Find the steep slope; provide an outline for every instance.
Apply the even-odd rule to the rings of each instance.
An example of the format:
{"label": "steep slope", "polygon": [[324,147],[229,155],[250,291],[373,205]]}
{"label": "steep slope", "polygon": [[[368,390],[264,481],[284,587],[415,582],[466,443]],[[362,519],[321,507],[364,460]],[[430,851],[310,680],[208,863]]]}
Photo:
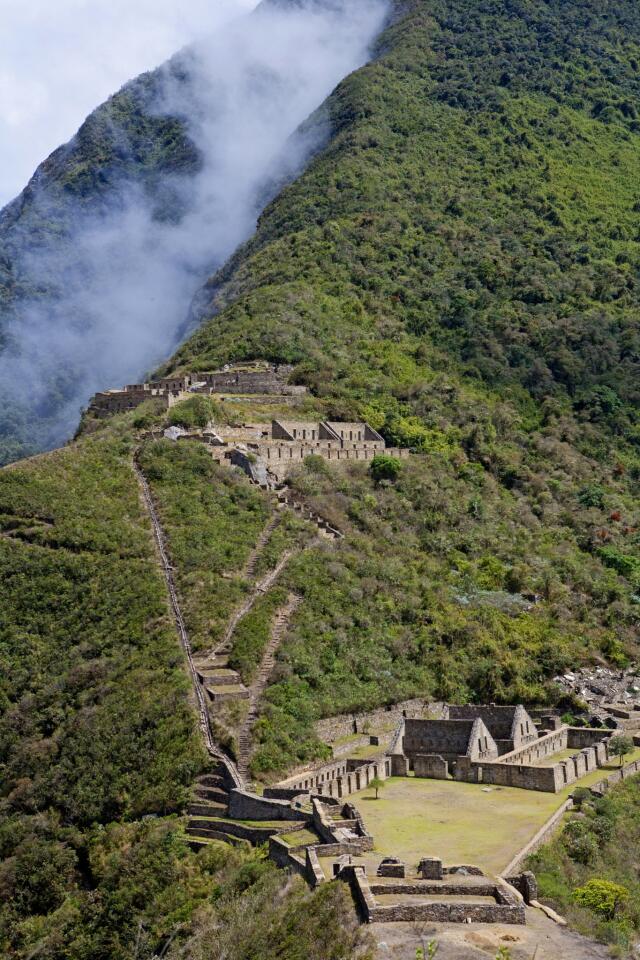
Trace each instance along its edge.
{"label": "steep slope", "polygon": [[163,360],[184,336],[189,305],[196,289],[253,231],[257,215],[281,184],[294,175],[327,133],[321,120],[299,127],[345,74],[367,61],[370,43],[382,27],[387,7],[384,1],[275,3],[266,0],[257,9],[183,51],[161,69],[133,81],[91,116],[75,138],[42,165],[22,195],[0,215],[0,463],[22,452],[59,445],[75,432],[80,410],[97,389],[141,379],[151,366]]}
{"label": "steep slope", "polygon": [[[638,415],[638,209],[633,177],[640,149],[633,107],[639,81],[640,18],[630,1],[609,8],[594,3],[415,0],[382,39],[379,60],[346,79],[327,103],[334,135],[306,172],[266,209],[254,238],[197,297],[203,326],[163,369],[200,368],[247,356],[293,361],[313,392],[307,415],[364,416],[390,440],[414,448],[395,482],[376,483],[363,463],[337,474],[312,459],[290,481],[294,494],[345,534],[337,543],[318,542],[301,524],[274,528],[263,562],[270,568],[293,541],[300,549],[276,585],[238,626],[229,662],[249,684],[260,670],[275,615],[291,594],[298,597],[253,725],[252,775],[265,779],[325,752],[314,731],[314,720],[411,696],[545,703],[558,698],[552,675],[581,660],[621,663],[637,657],[640,585]],[[186,785],[202,760],[151,538],[136,497],[131,458],[136,445],[166,531],[186,620],[199,650],[215,644],[255,573],[253,557],[275,506],[242,479],[215,466],[202,445],[149,440],[144,433],[161,421],[142,409],[104,424],[65,450],[2,472],[1,543],[10,591],[3,615],[1,794],[10,829],[1,832],[2,947],[17,956],[76,957],[153,956],[180,924],[178,950],[197,906],[208,898],[205,949],[222,922],[235,944],[245,910],[275,910],[273,925],[291,945],[277,919],[278,894],[253,858],[239,864],[213,852],[192,858],[167,814],[182,809]],[[298,948],[330,951],[322,932],[341,922],[340,905],[333,902]],[[246,954],[264,947],[252,924]],[[96,759],[95,790],[81,757]],[[145,811],[164,815],[140,824]]]}
{"label": "steep slope", "polygon": [[640,84],[638,69],[639,17],[635,6],[624,3],[604,13],[597,4],[473,2],[413,3],[411,17],[385,36],[388,53],[344,83],[330,102],[335,133],[329,150],[263,214],[256,237],[209,286],[210,302],[201,319],[234,303],[179,351],[178,360],[201,361],[264,353],[293,360],[323,362],[318,381],[326,392],[364,397],[353,363],[368,349],[413,351],[425,365],[459,371],[526,405],[526,393],[549,407],[548,415],[577,414],[591,439],[603,421],[617,432],[629,426],[638,403],[637,267],[640,208],[633,173],[637,166],[639,125],[634,106]]}
{"label": "steep slope", "polygon": [[[186,937],[196,910],[203,933],[223,924],[240,955],[314,957],[320,960],[369,955],[359,949],[363,941],[342,888],[308,894],[301,881],[287,882],[261,854],[212,846],[197,854],[189,849],[181,820],[192,782],[206,764],[185,668],[132,463],[131,430],[108,434],[0,473],[0,573],[3,585],[0,641],[0,955],[21,958],[37,955],[54,960],[86,960],[152,957]],[[245,535],[237,547],[242,563],[250,556],[250,532],[261,509],[261,495],[230,475],[219,478],[222,512],[235,500],[234,523]],[[249,910],[261,918],[259,930],[236,920]],[[220,553],[219,573],[236,560],[228,548]],[[296,929],[296,954],[288,944],[291,924]]]}
{"label": "steep slope", "polygon": [[[5,359],[0,422],[0,462],[7,462],[62,438],[56,419],[71,404],[64,421],[78,417],[77,386],[86,373],[75,361],[69,326],[87,324],[90,316],[89,304],[75,303],[75,316],[68,317],[71,296],[92,280],[88,262],[83,263],[76,238],[125,211],[134,192],[155,219],[179,219],[185,212],[184,185],[201,169],[202,157],[188,133],[184,119],[156,114],[165,83],[188,94],[186,55],[166,67],[133,81],[89,117],[72,141],[59,149],[41,165],[22,195],[0,212],[0,350],[24,376],[22,384]],[[48,364],[37,354],[41,336],[56,345],[56,363]],[[66,349],[67,363],[62,362]]]}
{"label": "steep slope", "polygon": [[[321,564],[290,585],[308,593],[332,571],[284,656],[283,675],[268,694],[270,720],[261,729],[267,754],[257,763],[266,771],[308,751],[298,732],[300,720],[430,689],[436,697],[540,700],[544,679],[582,655],[618,661],[637,655],[640,573],[637,494],[640,471],[638,452],[638,207],[634,177],[640,153],[639,130],[631,103],[638,89],[640,18],[631,3],[603,13],[597,4],[450,2],[413,3],[409,15],[383,37],[381,58],[345,81],[329,102],[335,134],[327,150],[265,211],[254,239],[206,287],[202,327],[164,369],[205,368],[227,360],[258,356],[297,363],[297,373],[333,416],[364,417],[390,441],[410,445],[425,456],[406,468],[395,492],[368,489],[358,472],[338,491],[322,477],[301,477],[301,488],[353,527],[355,552],[342,566]],[[516,592],[536,600],[529,611],[514,617],[505,594]]]}

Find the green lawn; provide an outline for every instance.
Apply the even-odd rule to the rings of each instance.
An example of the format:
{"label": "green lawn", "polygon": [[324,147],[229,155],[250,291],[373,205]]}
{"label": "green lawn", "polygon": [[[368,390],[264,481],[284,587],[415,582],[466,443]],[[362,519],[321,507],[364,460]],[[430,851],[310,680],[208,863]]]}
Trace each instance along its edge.
{"label": "green lawn", "polygon": [[376,854],[395,855],[415,866],[422,856],[438,856],[447,864],[465,863],[475,864],[492,873],[498,873],[526,843],[562,803],[562,795],[491,786],[490,792],[484,792],[482,785],[412,778],[390,778],[380,792],[380,797],[376,802],[371,789],[356,793],[352,799],[362,814],[367,828],[374,836]]}
{"label": "green lawn", "polygon": [[288,833],[279,835],[279,838],[294,848],[304,844],[308,845],[321,843],[320,838],[315,831],[306,828],[298,831],[292,831]]}
{"label": "green lawn", "polygon": [[[438,856],[447,864],[465,863],[476,864],[491,873],[500,872],[574,790],[577,784],[573,784],[556,794],[501,787],[409,777],[388,779],[376,802],[372,788],[358,792],[351,798],[362,814],[368,830],[374,837],[376,855],[395,855],[415,866],[422,856]],[[615,762],[592,772],[579,781],[580,786],[588,786],[604,778],[609,771],[618,768]],[[625,763],[640,757],[640,749],[625,758]]]}

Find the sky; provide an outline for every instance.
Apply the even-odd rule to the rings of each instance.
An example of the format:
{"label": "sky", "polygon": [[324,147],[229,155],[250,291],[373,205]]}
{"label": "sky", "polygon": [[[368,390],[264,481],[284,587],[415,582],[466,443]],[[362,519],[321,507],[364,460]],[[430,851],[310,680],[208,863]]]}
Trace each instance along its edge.
{"label": "sky", "polygon": [[256,5],[257,0],[0,0],[0,208],[20,192],[38,166],[56,147],[70,139],[91,110],[140,72],[157,66],[184,45]]}
{"label": "sky", "polygon": [[[181,71],[164,71],[147,91],[146,111],[155,116],[177,116],[199,156],[197,169],[184,176],[166,174],[158,183],[148,177],[145,190],[134,177],[119,179],[114,171],[98,202],[69,193],[50,210],[46,185],[33,193],[33,201],[14,230],[7,228],[16,245],[9,267],[19,279],[17,290],[33,290],[33,297],[18,298],[16,314],[9,319],[9,347],[0,352],[0,410],[5,395],[29,417],[40,418],[48,433],[43,443],[56,446],[74,432],[81,409],[95,391],[137,381],[169,356],[185,333],[185,324],[198,322],[202,315],[189,307],[202,285],[255,230],[257,217],[282,184],[295,177],[330,134],[329,116],[320,106],[345,76],[366,62],[387,15],[387,0],[334,0],[330,3],[269,3],[252,15],[245,0],[217,0],[215,18],[203,6],[200,20],[195,15],[197,0],[186,0],[190,17],[182,17],[168,0],[153,0],[154,9],[166,12],[164,20],[148,13],[147,43],[134,42],[135,31],[146,32],[141,0],[133,0],[137,15],[120,8],[122,27],[103,9],[102,41],[89,56],[89,38],[79,59],[63,57],[65,81],[53,64],[47,72],[51,89],[42,84],[44,106],[33,96],[40,120],[26,120],[29,105],[10,98],[16,128],[37,130],[44,121],[52,148],[71,134],[91,108],[131,75],[165,58],[196,34]],[[108,28],[116,38],[122,32],[131,48],[118,47],[120,76],[98,92],[97,87],[117,63],[99,58],[98,49],[118,46],[107,38]],[[82,24],[98,24],[101,0],[91,0],[95,8],[89,16],[82,0],[75,0]],[[95,87],[86,107],[78,88],[91,84],[72,81],[73,71],[86,75]],[[21,160],[27,167],[17,189],[48,150],[39,146],[35,159],[27,159],[24,141]],[[64,107],[67,130],[52,129],[59,95]],[[58,219],[62,233],[40,230],[42,221]],[[118,146],[126,150],[126,133],[115,130]],[[72,0],[51,0],[66,10]],[[57,47],[72,46],[68,35]],[[33,228],[39,242],[27,242]],[[54,94],[60,83],[68,94]]]}

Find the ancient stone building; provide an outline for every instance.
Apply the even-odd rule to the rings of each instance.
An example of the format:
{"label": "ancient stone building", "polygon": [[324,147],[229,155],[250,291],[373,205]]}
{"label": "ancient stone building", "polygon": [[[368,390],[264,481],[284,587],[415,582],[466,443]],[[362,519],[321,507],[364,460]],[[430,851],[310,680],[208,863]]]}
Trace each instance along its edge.
{"label": "ancient stone building", "polygon": [[415,767],[416,760],[422,757],[437,756],[454,764],[460,756],[475,761],[498,758],[498,748],[486,725],[480,717],[473,719],[435,720],[407,719],[404,725],[403,748],[404,755],[409,759],[411,768]]}
{"label": "ancient stone building", "polygon": [[289,384],[293,368],[287,365],[257,364],[250,366],[235,366],[208,372],[200,372],[194,375],[194,382],[198,387],[199,391],[214,394],[276,395],[287,396],[301,396],[307,393],[307,387]]}
{"label": "ancient stone building", "polygon": [[393,771],[396,776],[413,769],[416,776],[509,786],[542,791],[557,792],[606,762],[608,758],[607,743],[611,730],[574,728],[564,725],[550,731],[538,729],[523,706],[498,707],[494,705],[478,706],[449,706],[449,718],[444,720],[406,719],[390,750]]}
{"label": "ancient stone building", "polygon": [[271,427],[271,439],[280,441],[316,444],[320,447],[331,449],[370,449],[378,451],[385,449],[386,444],[382,437],[365,422],[353,423],[345,423],[324,421],[317,423],[306,421],[289,421],[273,420]]}
{"label": "ancient stone building", "polygon": [[498,747],[499,754],[504,754],[520,748],[538,737],[538,733],[534,722],[522,705],[506,706],[492,704],[490,705],[450,705],[448,709],[449,719],[454,720],[481,718],[490,732]]}
{"label": "ancient stone building", "polygon": [[168,409],[176,399],[169,391],[151,388],[150,384],[141,384],[139,385],[129,385],[121,390],[111,390],[98,393],[91,399],[89,409],[96,416],[102,418],[110,415],[127,412],[136,408],[151,398],[163,409]]}

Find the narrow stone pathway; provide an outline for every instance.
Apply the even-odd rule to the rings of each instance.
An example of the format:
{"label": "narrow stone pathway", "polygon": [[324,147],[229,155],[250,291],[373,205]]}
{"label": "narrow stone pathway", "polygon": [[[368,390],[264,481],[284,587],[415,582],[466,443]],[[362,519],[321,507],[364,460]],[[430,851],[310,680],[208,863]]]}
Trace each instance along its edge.
{"label": "narrow stone pathway", "polygon": [[269,642],[265,649],[256,679],[250,688],[248,713],[239,733],[238,740],[238,769],[244,781],[249,782],[249,766],[252,749],[252,731],[257,719],[259,702],[274,667],[276,654],[290,622],[302,599],[300,595],[291,592],[285,605],[278,610],[273,621]]}
{"label": "narrow stone pathway", "polygon": [[231,642],[236,629],[241,620],[249,613],[260,596],[264,595],[274,584],[296,551],[287,549],[283,554],[276,566],[254,585],[246,600],[234,611],[228,623],[222,638],[217,646],[202,655],[202,660],[211,660],[217,656],[230,654],[231,648]]}
{"label": "narrow stone pathway", "polygon": [[279,509],[289,508],[300,515],[302,519],[314,524],[318,529],[320,536],[326,539],[335,541],[344,539],[344,534],[337,529],[331,526],[327,520],[309,509],[302,501],[296,499],[291,490],[280,489],[276,493]]}
{"label": "narrow stone pathway", "polygon": [[242,787],[242,780],[236,767],[217,745],[213,737],[204,689],[200,681],[194,661],[191,645],[179,602],[172,568],[166,547],[166,540],[157,514],[148,483],[139,465],[136,454],[134,455],[133,466],[152,525],[160,557],[165,580],[180,641],[186,656],[199,715],[199,724],[207,750],[223,767],[230,780],[238,787]]}
{"label": "narrow stone pathway", "polygon": [[258,540],[248,559],[244,569],[244,577],[247,579],[253,579],[257,564],[261,556],[275,529],[280,523],[282,519],[282,514],[276,514],[270,518]]}

